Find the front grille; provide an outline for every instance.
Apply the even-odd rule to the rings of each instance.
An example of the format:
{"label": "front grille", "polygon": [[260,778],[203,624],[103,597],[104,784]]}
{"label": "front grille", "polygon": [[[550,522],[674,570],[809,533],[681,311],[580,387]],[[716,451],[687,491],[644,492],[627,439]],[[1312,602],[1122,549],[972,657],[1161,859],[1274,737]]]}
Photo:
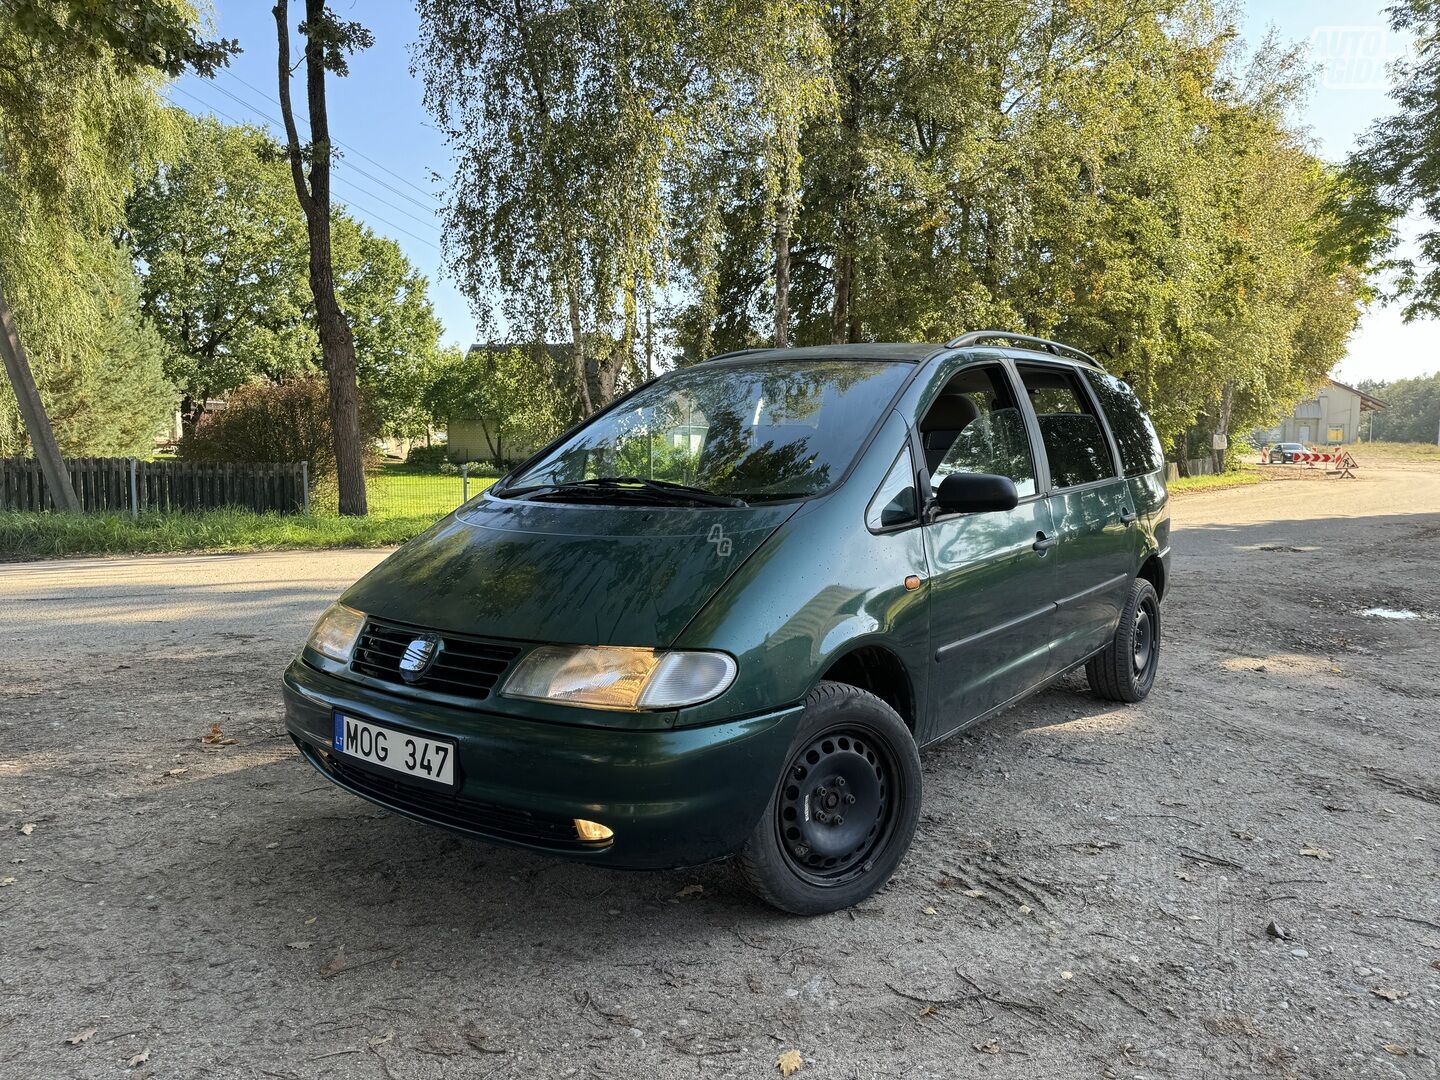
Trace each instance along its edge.
{"label": "front grille", "polygon": [[562,851],[599,851],[610,847],[611,841],[585,841],[578,838],[573,819],[510,808],[463,796],[454,795],[391,779],[351,763],[339,755],[297,739],[300,749],[315,767],[342,786],[389,808],[407,812],[431,822],[475,835]]}
{"label": "front grille", "polygon": [[[473,700],[487,698],[521,650],[513,646],[447,634],[441,635],[414,628],[370,620],[366,622],[349,664],[353,672],[403,688],[423,690]],[[440,650],[423,675],[413,682],[402,677],[399,664],[409,643],[419,637],[434,637],[440,642]]]}

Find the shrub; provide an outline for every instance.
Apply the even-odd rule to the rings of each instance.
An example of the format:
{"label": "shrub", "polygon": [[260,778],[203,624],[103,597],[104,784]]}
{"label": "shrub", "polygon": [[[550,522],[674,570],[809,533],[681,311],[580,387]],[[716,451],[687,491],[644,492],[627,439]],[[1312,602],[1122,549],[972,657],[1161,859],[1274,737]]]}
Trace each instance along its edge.
{"label": "shrub", "polygon": [[411,448],[405,460],[405,465],[412,466],[439,467],[447,462],[448,444],[444,443],[435,443],[428,446],[416,446]]}
{"label": "shrub", "polygon": [[[180,444],[180,457],[185,460],[240,462],[309,462],[312,478],[330,477],[336,470],[329,411],[328,386],[323,378],[315,377],[278,383],[259,383],[239,388],[230,394],[224,409],[205,415]],[[377,429],[369,410],[361,408],[361,436],[368,447]]]}

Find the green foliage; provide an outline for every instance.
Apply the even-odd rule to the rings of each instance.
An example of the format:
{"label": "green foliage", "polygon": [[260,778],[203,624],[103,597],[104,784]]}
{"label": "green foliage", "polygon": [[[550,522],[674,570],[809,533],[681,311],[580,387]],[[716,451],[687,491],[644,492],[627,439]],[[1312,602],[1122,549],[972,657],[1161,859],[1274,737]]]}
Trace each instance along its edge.
{"label": "green foliage", "polygon": [[[1360,208],[1386,224],[1418,210],[1428,222],[1419,237],[1419,260],[1397,259],[1391,264],[1398,270],[1395,292],[1404,302],[1405,319],[1440,317],[1440,138],[1440,7],[1432,0],[1399,0],[1387,9],[1395,33],[1414,38],[1413,52],[1395,63],[1392,95],[1397,111],[1375,122],[1348,163],[1351,179],[1360,196]],[[1387,228],[1379,250],[1393,253],[1399,236]]]}
{"label": "green foliage", "polygon": [[1381,384],[1367,384],[1374,388],[1367,391],[1386,401],[1387,409],[1371,414],[1369,435],[1378,440],[1401,443],[1435,443],[1440,440],[1440,372]]}
{"label": "green foliage", "polygon": [[433,525],[438,513],[349,517],[319,514],[284,515],[229,509],[194,513],[147,513],[134,520],[123,514],[65,514],[0,511],[0,560],[111,554],[166,553],[204,551],[223,552],[389,546],[406,542]]}
{"label": "green foliage", "polygon": [[404,464],[409,467],[438,470],[439,466],[447,461],[448,446],[444,443],[435,443],[428,446],[417,446],[410,449]]}
{"label": "green foliage", "polygon": [[[282,384],[256,383],[234,390],[221,410],[205,415],[180,444],[180,456],[186,460],[245,462],[309,462],[311,476],[320,480],[335,474],[335,459],[327,384],[322,377],[292,379]],[[374,419],[362,415],[362,438],[374,437]]]}
{"label": "green foliage", "polygon": [[173,0],[131,0],[121,3],[86,0],[6,0],[7,14],[29,39],[55,49],[63,49],[91,61],[117,64],[117,70],[129,75],[139,71],[155,71],[175,78],[189,68],[210,78],[240,49],[234,39],[205,40],[195,32],[195,10],[190,4]]}
{"label": "green foliage", "polygon": [[873,340],[941,340],[966,329],[997,326],[1064,338],[1101,356],[1113,371],[1130,375],[1168,445],[1199,418],[1222,431],[1264,421],[1312,386],[1336,361],[1370,291],[1363,277],[1382,253],[1387,213],[1364,182],[1326,170],[1287,121],[1305,85],[1302,57],[1267,40],[1246,65],[1233,30],[1205,0],[1183,0],[1157,8],[1118,0],[1059,5],[890,0],[865,5],[612,3],[550,4],[423,0],[418,58],[428,102],[473,181],[456,191],[445,222],[463,286],[477,302],[499,291],[511,322],[542,336],[569,321],[572,342],[607,330],[627,356],[635,310],[660,286],[680,301],[667,322],[682,363],[719,351],[785,340],[799,344]]}
{"label": "green foliage", "polygon": [[[0,159],[0,271],[45,404],[54,419],[62,451],[72,454],[145,452],[173,406],[173,392],[159,377],[160,346],[140,316],[126,260],[117,258],[114,239],[137,169],[145,169],[169,141],[168,123],[147,65],[89,35],[95,19],[111,18],[93,5],[37,2],[0,6]],[[19,453],[26,445],[8,381],[0,385],[0,453]],[[126,7],[131,12],[188,10],[174,5],[142,3]],[[158,31],[168,34],[177,24],[161,20]]]}
{"label": "green foliage", "polygon": [[[187,422],[198,417],[205,401],[255,380],[279,380],[323,369],[308,275],[308,242],[304,220],[281,149],[261,130],[190,117],[176,110],[174,120],[182,135],[179,145],[129,203],[128,226],[142,275],[145,307],[172,346],[171,377],[181,390]],[[420,400],[436,363],[440,328],[428,296],[428,283],[394,243],[337,209],[330,218],[336,291],[355,338],[359,379],[367,401],[389,434],[423,434],[426,420]]]}
{"label": "green foliage", "polygon": [[437,376],[425,393],[426,405],[439,426],[457,419],[484,420],[492,443],[493,458],[508,461],[516,449],[541,445],[558,435],[571,421],[571,406],[556,375],[556,365],[548,352],[500,346],[473,349],[463,355],[456,349],[439,367]]}

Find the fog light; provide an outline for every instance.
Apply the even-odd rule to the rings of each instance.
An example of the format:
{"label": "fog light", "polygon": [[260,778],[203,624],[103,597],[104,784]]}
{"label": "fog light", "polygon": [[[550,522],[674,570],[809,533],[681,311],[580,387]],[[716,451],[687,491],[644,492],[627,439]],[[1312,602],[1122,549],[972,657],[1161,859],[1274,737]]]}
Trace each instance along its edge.
{"label": "fog light", "polygon": [[584,841],[601,841],[611,839],[614,834],[612,830],[603,824],[583,819],[574,819],[574,824],[579,838]]}

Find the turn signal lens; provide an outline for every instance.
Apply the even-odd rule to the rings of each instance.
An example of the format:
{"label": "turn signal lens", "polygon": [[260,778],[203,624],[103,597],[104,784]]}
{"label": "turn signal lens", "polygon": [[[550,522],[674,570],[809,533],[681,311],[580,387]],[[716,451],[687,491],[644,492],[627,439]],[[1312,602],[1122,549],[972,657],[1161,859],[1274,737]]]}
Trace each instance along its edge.
{"label": "turn signal lens", "polygon": [[364,625],[365,617],[363,613],[342,604],[336,603],[326,610],[317,623],[308,642],[308,648],[337,661],[348,662],[357,639]]}
{"label": "turn signal lens", "polygon": [[736,663],[728,654],[704,652],[657,652],[653,649],[599,646],[543,646],[529,653],[506,682],[504,696],[611,710],[630,711],[668,709],[705,701],[723,692],[735,679]]}
{"label": "turn signal lens", "polygon": [[583,841],[603,841],[613,838],[613,830],[602,824],[584,819],[574,819],[574,825],[579,839]]}

